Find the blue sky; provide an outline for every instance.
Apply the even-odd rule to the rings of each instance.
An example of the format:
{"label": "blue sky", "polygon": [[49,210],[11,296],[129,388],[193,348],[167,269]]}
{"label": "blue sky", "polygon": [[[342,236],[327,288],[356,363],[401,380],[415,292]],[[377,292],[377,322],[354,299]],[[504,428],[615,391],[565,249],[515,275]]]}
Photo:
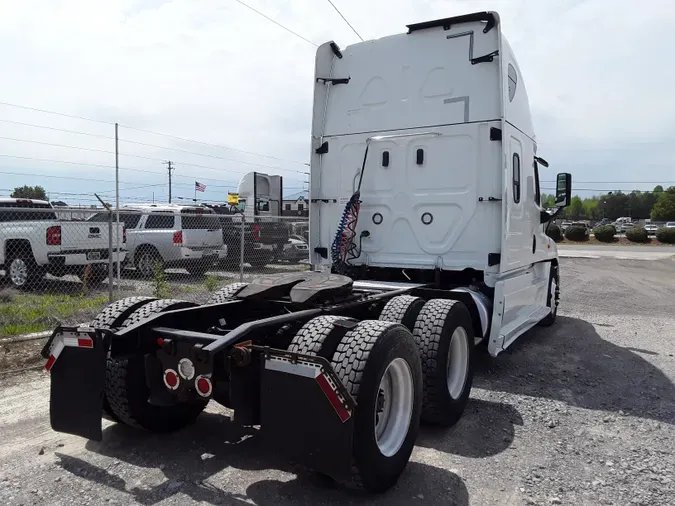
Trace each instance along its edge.
{"label": "blue sky", "polygon": [[[288,193],[298,193],[304,186],[311,116],[314,47],[231,0],[117,0],[25,0],[0,3],[0,101],[104,121],[97,123],[0,104],[0,194],[20,184],[43,184],[54,200],[86,204],[94,191],[114,196],[114,121],[120,122],[120,177],[123,200],[167,199],[166,159],[175,162],[173,195],[192,198],[195,179],[208,186],[201,198],[222,201],[244,173],[253,170],[283,174]],[[406,24],[485,9],[498,10],[528,87],[540,154],[552,164],[542,181],[553,181],[555,172],[570,171],[581,196],[608,190],[652,189],[655,184],[674,185],[675,99],[671,90],[675,81],[675,67],[670,64],[675,40],[666,21],[675,17],[675,3],[667,0],[562,0],[440,1],[414,0],[336,0],[336,4],[366,40],[404,31]],[[250,4],[317,44],[333,39],[343,47],[359,40],[324,0],[245,0]],[[136,130],[155,131],[207,143],[199,144]],[[58,148],[50,143],[88,149]],[[238,148],[235,152],[208,144]]]}

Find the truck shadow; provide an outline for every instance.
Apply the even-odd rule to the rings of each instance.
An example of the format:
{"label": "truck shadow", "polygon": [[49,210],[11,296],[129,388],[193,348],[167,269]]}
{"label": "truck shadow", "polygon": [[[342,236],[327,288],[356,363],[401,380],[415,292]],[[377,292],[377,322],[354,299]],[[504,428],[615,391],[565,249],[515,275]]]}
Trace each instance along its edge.
{"label": "truck shadow", "polygon": [[[407,505],[424,497],[424,503],[435,505],[468,506],[468,492],[464,482],[454,474],[442,469],[411,461],[395,487],[383,494],[374,496],[347,490],[329,479],[280,459],[257,436],[257,430],[236,425],[223,415],[204,412],[194,425],[171,435],[147,434],[115,423],[104,431],[103,442],[89,441],[85,446],[91,453],[76,457],[63,453],[56,453],[64,470],[84,480],[91,481],[132,496],[133,500],[143,505],[153,505],[179,494],[185,494],[194,501],[212,504],[239,505],[244,504],[273,505],[358,504]],[[159,479],[156,473],[145,479],[149,473],[130,468],[156,469],[162,475]],[[264,471],[264,478],[257,480],[245,471]],[[99,456],[108,457],[103,464]],[[236,472],[230,473],[228,467]]]}
{"label": "truck shadow", "polygon": [[542,397],[560,401],[572,406],[593,410],[614,411],[667,423],[675,425],[675,386],[661,370],[640,355],[652,356],[657,354],[634,348],[618,346],[600,337],[592,324],[578,318],[559,316],[556,324],[549,328],[536,328],[523,335],[512,347],[492,360],[486,353],[477,361],[478,372],[474,380],[474,387],[536,397]]}
{"label": "truck shadow", "polygon": [[515,425],[522,426],[524,422],[520,413],[512,405],[476,399],[471,399],[459,421],[452,428],[443,428],[428,426],[422,426],[416,445],[455,455],[471,458],[485,458],[501,453],[509,447],[515,438]]}

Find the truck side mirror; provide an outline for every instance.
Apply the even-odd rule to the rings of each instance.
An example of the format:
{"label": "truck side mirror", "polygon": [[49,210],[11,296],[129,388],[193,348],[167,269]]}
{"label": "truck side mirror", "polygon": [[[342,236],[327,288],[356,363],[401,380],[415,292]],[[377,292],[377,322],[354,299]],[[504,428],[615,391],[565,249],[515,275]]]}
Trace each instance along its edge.
{"label": "truck side mirror", "polygon": [[572,179],[571,174],[567,173],[558,173],[556,180],[556,196],[555,203],[556,207],[561,208],[569,206],[571,201]]}

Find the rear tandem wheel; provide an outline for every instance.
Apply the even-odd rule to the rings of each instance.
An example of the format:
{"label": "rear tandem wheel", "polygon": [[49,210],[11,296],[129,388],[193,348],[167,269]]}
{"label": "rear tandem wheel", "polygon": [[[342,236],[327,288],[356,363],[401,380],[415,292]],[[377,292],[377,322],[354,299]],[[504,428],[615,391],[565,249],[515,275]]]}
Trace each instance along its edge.
{"label": "rear tandem wheel", "polygon": [[[381,492],[394,485],[409,460],[419,429],[422,395],[422,373],[419,355],[414,339],[408,330],[400,324],[372,320],[362,321],[348,331],[340,329],[339,320],[353,320],[342,317],[320,316],[308,322],[298,333],[291,344],[288,350],[314,355],[325,356],[337,345],[330,364],[356,402],[352,454],[352,477],[345,485],[371,492]],[[338,344],[335,336],[341,336]]]}
{"label": "rear tandem wheel", "polygon": [[[197,400],[184,402],[180,401],[167,405],[154,404],[150,402],[150,391],[146,383],[146,368],[144,355],[118,359],[108,358],[106,369],[106,395],[110,408],[117,420],[131,426],[155,432],[168,432],[182,428],[194,422],[209,401]],[[146,304],[127,316],[119,325],[123,329],[157,313],[194,306],[197,304],[179,300],[163,299]]]}

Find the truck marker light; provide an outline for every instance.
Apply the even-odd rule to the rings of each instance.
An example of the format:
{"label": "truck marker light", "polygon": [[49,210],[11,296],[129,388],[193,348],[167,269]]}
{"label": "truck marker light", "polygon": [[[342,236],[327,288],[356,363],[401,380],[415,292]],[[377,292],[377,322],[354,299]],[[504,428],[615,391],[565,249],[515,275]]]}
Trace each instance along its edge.
{"label": "truck marker light", "polygon": [[208,377],[199,375],[195,382],[196,389],[200,396],[205,397],[209,397],[212,392],[212,385],[211,381]]}
{"label": "truck marker light", "polygon": [[176,390],[179,385],[179,379],[177,374],[175,370],[171,369],[167,369],[164,373],[163,379],[166,387],[171,390]]}

